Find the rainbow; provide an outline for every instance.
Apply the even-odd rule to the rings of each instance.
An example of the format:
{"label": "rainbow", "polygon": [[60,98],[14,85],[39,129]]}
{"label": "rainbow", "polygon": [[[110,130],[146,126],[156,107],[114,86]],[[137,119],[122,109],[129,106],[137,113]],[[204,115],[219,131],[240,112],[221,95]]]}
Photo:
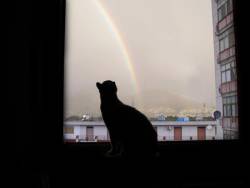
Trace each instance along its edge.
{"label": "rainbow", "polygon": [[128,48],[122,36],[111,17],[106,10],[103,4],[98,0],[93,0],[94,4],[96,5],[98,9],[105,19],[105,20],[109,26],[112,33],[115,37],[119,45],[124,58],[124,60],[126,64],[131,75],[131,76],[133,87],[135,94],[138,94],[139,92],[138,82],[136,77],[136,73],[132,62],[130,57]]}

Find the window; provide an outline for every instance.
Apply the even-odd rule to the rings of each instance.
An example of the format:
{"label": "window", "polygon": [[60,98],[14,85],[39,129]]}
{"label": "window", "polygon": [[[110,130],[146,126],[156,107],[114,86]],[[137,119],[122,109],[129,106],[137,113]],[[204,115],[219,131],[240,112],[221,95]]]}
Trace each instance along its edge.
{"label": "window", "polygon": [[66,127],[65,125],[64,130],[64,134],[73,134],[74,132],[74,128],[72,127]]}
{"label": "window", "polygon": [[233,10],[232,5],[232,0],[227,0],[227,12],[229,13]]}
{"label": "window", "polygon": [[237,99],[236,95],[232,95],[234,96],[229,96],[223,97],[223,116],[225,117],[238,116],[237,103]]}
{"label": "window", "polygon": [[234,46],[235,44],[234,28],[232,27],[230,27],[218,36],[219,42],[219,52],[223,52],[225,50]]}
{"label": "window", "polygon": [[[196,122],[210,121],[206,124],[211,124],[216,121],[212,114],[218,110],[226,117],[237,116],[237,101],[230,96],[224,96],[226,92],[235,92],[236,66],[234,49],[235,41],[233,23],[228,15],[232,10],[232,0],[226,0],[212,1],[219,4],[211,6],[210,0],[202,0],[197,4],[198,0],[183,0],[149,1],[145,1],[143,6],[137,1],[130,0],[126,1],[106,0],[67,0],[66,37],[65,72],[66,76],[65,83],[66,88],[65,111],[65,120],[75,128],[75,133],[79,133],[81,141],[93,141],[95,137],[99,140],[108,140],[109,136],[100,109],[100,96],[95,84],[107,80],[115,80],[118,90],[117,95],[122,102],[136,108],[148,117],[158,134],[158,140],[196,140],[197,126],[207,126]],[[200,139],[220,138],[222,123],[219,123],[215,133],[206,137],[204,128],[199,129]],[[214,88],[220,88],[221,95],[217,98]],[[217,28],[219,24],[224,25],[221,30]],[[214,79],[214,69],[216,69],[216,83]],[[177,127],[177,128],[166,129],[162,127]],[[209,16],[218,17],[219,21]]]}
{"label": "window", "polygon": [[218,19],[219,21],[223,19],[226,15],[226,8],[225,4],[220,7],[222,8],[219,8],[218,13]]}
{"label": "window", "polygon": [[235,61],[233,61],[231,62],[226,64],[222,64],[221,67],[221,82],[224,83],[236,80],[236,72]]}
{"label": "window", "polygon": [[[232,0],[229,0],[225,1],[225,3],[223,5],[222,4],[218,10],[218,21],[220,21],[224,18],[231,12],[232,12]],[[220,3],[222,2],[218,3],[218,6]]]}
{"label": "window", "polygon": [[235,33],[231,32],[230,33],[226,35],[226,36],[219,41],[220,52],[222,52],[227,49],[235,45],[235,39],[234,34]]}

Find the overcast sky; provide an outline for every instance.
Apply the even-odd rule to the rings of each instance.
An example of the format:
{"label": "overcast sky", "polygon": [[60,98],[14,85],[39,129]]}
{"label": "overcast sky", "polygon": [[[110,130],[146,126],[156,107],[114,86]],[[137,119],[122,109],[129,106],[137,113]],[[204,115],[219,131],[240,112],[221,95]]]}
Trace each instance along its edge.
{"label": "overcast sky", "polygon": [[[211,0],[100,0],[96,3],[97,0],[67,0],[66,41],[65,71],[65,90],[66,110],[67,114],[79,114],[93,110],[91,106],[96,105],[93,101],[99,102],[99,95],[95,85],[97,81],[101,82],[107,79],[116,81],[119,90],[118,95],[126,102],[131,102],[131,96],[135,99],[139,99],[140,92],[159,91],[164,91],[182,96],[188,99],[211,105],[215,105],[215,83],[214,62],[212,16]],[[123,42],[127,47],[127,52],[133,65],[137,81],[136,87],[141,91],[135,96],[133,85],[134,81],[119,43],[112,28],[97,4],[102,6],[111,19]],[[139,105],[139,100],[134,102]]]}

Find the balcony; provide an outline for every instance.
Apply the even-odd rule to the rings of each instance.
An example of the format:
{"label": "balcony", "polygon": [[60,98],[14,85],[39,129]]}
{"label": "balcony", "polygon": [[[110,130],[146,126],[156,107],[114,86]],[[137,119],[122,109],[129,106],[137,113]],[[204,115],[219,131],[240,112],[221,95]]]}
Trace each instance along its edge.
{"label": "balcony", "polygon": [[231,12],[220,21],[218,23],[216,29],[217,27],[217,34],[220,34],[222,31],[224,29],[228,26],[232,24],[233,22],[233,12]]}
{"label": "balcony", "polygon": [[232,92],[237,91],[237,85],[235,80],[233,81],[232,81],[221,84],[219,89],[221,94],[224,94]]}
{"label": "balcony", "polygon": [[217,63],[219,64],[223,61],[235,55],[235,46],[231,46],[233,47],[230,47],[219,53],[218,57],[217,58]]}

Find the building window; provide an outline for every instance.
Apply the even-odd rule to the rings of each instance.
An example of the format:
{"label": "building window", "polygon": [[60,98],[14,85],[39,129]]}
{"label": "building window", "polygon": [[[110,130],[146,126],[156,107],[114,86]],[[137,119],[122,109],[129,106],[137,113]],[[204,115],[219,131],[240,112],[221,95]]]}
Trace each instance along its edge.
{"label": "building window", "polygon": [[229,48],[229,42],[228,37],[226,37],[222,39],[219,41],[220,48],[220,52],[224,51],[225,49]]}
{"label": "building window", "polygon": [[230,48],[235,45],[235,39],[234,32],[231,32],[226,35],[226,36],[221,39],[220,38],[219,44],[220,52],[222,52],[227,49]]}
{"label": "building window", "polygon": [[237,104],[237,97],[238,96],[235,95],[231,96],[223,97],[223,116],[226,117],[236,116],[238,115]]}
{"label": "building window", "polygon": [[227,14],[231,12],[232,12],[233,9],[232,0],[228,0],[226,4],[227,4]]}
{"label": "building window", "polygon": [[218,10],[218,21],[222,20],[226,15],[226,7],[224,3]]}
{"label": "building window", "polygon": [[235,61],[232,61],[232,62],[225,64],[221,65],[221,83],[224,83],[236,80],[236,72]]}
{"label": "building window", "polygon": [[[226,17],[230,12],[232,12],[233,9],[232,4],[232,0],[229,0],[225,1],[225,3],[223,5],[222,4],[218,10],[218,21],[220,21]],[[220,3],[222,2],[218,2],[218,6]]]}
{"label": "building window", "polygon": [[74,128],[72,127],[64,127],[64,133],[67,134],[74,134]]}

